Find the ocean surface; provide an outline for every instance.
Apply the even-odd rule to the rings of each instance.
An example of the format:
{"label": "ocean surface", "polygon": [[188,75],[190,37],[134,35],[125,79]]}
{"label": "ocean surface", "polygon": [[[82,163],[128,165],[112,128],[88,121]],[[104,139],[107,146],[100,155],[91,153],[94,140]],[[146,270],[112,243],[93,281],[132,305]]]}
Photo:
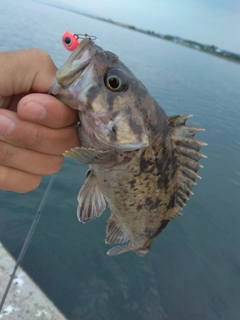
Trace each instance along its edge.
{"label": "ocean surface", "polygon": [[[70,54],[62,47],[61,34],[67,30],[76,33],[87,33],[98,37],[101,46],[117,54],[144,84],[168,114],[194,114],[188,124],[206,128],[205,132],[198,133],[197,138],[209,144],[202,151],[209,157],[200,161],[205,167],[199,171],[202,178],[194,189],[194,194],[183,211],[183,216],[171,222],[160,236],[156,238],[148,255],[143,258],[131,253],[110,257],[105,254],[109,247],[104,243],[106,222],[109,215],[108,210],[99,218],[86,225],[79,223],[76,216],[77,194],[83,182],[87,167],[67,158],[61,171],[57,173],[50,193],[27,252],[22,262],[23,267],[38,285],[66,316],[70,320],[119,319],[158,320],[240,320],[240,129],[240,65],[235,63],[165,41],[70,12],[26,0],[0,0],[0,51],[32,47],[38,47],[48,51],[59,68]],[[46,176],[37,190],[24,194],[0,191],[0,240],[14,257],[18,256],[50,178]]]}

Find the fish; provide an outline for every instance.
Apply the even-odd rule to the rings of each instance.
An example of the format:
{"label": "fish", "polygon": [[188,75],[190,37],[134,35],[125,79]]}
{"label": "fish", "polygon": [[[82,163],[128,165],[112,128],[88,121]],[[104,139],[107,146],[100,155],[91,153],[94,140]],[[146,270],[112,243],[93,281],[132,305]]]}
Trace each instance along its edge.
{"label": "fish", "polygon": [[64,155],[89,165],[85,181],[79,192],[77,214],[79,221],[84,223],[99,217],[106,208],[106,202],[110,210],[110,216],[107,222],[105,243],[113,246],[106,254],[113,256],[130,251],[142,256],[147,254],[153,241],[164,229],[170,221],[182,215],[182,208],[186,203],[199,176],[197,172],[202,166],[198,161],[206,156],[200,152],[200,148],[208,144],[194,138],[196,134],[204,129],[193,126],[189,126],[185,123],[193,115],[181,115],[167,116],[165,112],[155,99],[151,96],[145,86],[119,58],[116,54],[103,49],[90,39],[85,37],[79,44],[56,74],[56,78],[50,92],[71,108],[78,110],[80,124],[77,130],[82,146],[65,151]]}

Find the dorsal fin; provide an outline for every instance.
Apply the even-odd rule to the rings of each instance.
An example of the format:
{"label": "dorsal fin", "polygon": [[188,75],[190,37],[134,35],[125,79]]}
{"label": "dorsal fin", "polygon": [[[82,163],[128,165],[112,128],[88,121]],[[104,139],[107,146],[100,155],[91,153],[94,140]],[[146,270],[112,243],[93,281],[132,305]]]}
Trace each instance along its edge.
{"label": "dorsal fin", "polygon": [[189,195],[193,194],[192,189],[195,184],[196,186],[196,179],[201,177],[197,173],[198,169],[204,167],[198,163],[199,159],[207,157],[200,152],[199,153],[200,148],[207,145],[206,143],[199,141],[194,139],[195,134],[199,132],[205,130],[200,128],[189,126],[186,125],[186,122],[192,115],[180,116],[173,116],[168,119],[172,141],[175,153],[175,158],[177,162],[178,170],[177,168],[178,188],[176,195],[176,210],[174,213],[174,217],[180,215],[181,215],[181,210],[187,200],[189,200]]}

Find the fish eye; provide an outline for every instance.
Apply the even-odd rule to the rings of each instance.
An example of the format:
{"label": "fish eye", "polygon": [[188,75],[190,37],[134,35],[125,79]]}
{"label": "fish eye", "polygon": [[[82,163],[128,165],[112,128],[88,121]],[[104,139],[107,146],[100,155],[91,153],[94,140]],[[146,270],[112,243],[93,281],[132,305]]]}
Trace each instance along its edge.
{"label": "fish eye", "polygon": [[119,70],[115,69],[111,69],[105,74],[104,78],[104,82],[107,88],[114,92],[125,91],[127,90],[127,83],[125,75]]}

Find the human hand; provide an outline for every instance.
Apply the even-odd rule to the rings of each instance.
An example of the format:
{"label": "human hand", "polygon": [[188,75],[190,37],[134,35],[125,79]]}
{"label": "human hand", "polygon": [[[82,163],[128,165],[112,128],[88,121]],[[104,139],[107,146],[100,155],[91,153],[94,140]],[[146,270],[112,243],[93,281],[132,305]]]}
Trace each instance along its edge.
{"label": "human hand", "polygon": [[22,50],[0,53],[0,164],[0,189],[18,192],[25,192],[35,189],[40,183],[43,175],[55,173],[62,167],[63,161],[62,153],[66,150],[80,145],[75,124],[78,120],[78,116],[76,111],[66,106],[54,97],[47,94],[46,93],[51,87],[57,69],[48,54],[41,50],[37,49]]}

